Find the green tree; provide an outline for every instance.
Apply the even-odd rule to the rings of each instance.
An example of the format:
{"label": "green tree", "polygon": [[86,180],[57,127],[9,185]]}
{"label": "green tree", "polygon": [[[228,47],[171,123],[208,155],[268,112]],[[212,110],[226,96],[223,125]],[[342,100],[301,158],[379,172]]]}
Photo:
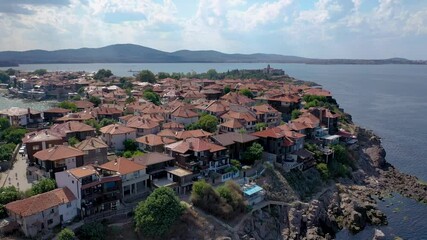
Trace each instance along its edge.
{"label": "green tree", "polygon": [[2,71],[0,71],[0,82],[3,83],[9,83],[10,78],[8,74],[6,72]]}
{"label": "green tree", "polygon": [[136,75],[136,80],[142,82],[155,83],[156,81],[155,75],[150,71],[148,70],[144,70],[140,72]]}
{"label": "green tree", "polygon": [[164,79],[170,77],[170,74],[165,72],[159,72],[157,75],[159,79]]}
{"label": "green tree", "polygon": [[10,161],[13,154],[14,148],[15,150],[16,144],[14,143],[6,143],[8,144],[4,144],[0,145],[0,160],[3,160]]}
{"label": "green tree", "polygon": [[81,100],[81,96],[80,95],[76,95],[71,98],[73,101],[77,101]]}
{"label": "green tree", "polygon": [[80,142],[77,138],[73,136],[74,137],[69,138],[68,141],[68,142],[70,146],[74,146]]}
{"label": "green tree", "polygon": [[127,139],[125,140],[124,140],[123,144],[126,152],[127,151],[132,151],[132,152],[137,150],[138,149],[138,145],[136,141],[132,139]]}
{"label": "green tree", "polygon": [[147,100],[157,105],[160,105],[161,104],[160,97],[157,93],[153,92],[152,89],[147,89],[149,90],[145,90],[143,94],[143,97]]}
{"label": "green tree", "polygon": [[228,85],[226,85],[223,90],[224,94],[226,94],[230,92],[231,91],[231,87]]}
{"label": "green tree", "polygon": [[319,163],[316,165],[316,169],[318,170],[322,177],[322,179],[326,181],[326,180],[330,178],[330,174],[327,164],[323,163]]}
{"label": "green tree", "polygon": [[253,91],[251,91],[248,89],[243,89],[239,90],[239,93],[249,98],[253,98],[254,96],[252,92]]}
{"label": "green tree", "polygon": [[56,188],[56,184],[55,180],[48,178],[44,178],[35,184],[34,184],[31,189],[32,190],[32,194],[35,195],[47,192],[55,189]]}
{"label": "green tree", "polygon": [[262,157],[263,148],[261,144],[254,142],[244,154],[242,162],[247,165],[252,165],[256,160],[260,160]]}
{"label": "green tree", "polygon": [[102,127],[116,123],[117,121],[113,119],[109,118],[103,118],[99,123],[101,127]]}
{"label": "green tree", "polygon": [[98,80],[102,80],[106,78],[108,78],[114,74],[110,71],[112,70],[104,69],[100,69],[100,71],[99,69],[95,75],[94,74],[94,79]]}
{"label": "green tree", "polygon": [[260,131],[267,128],[268,125],[265,123],[256,123],[255,126],[255,131]]}
{"label": "green tree", "polygon": [[58,107],[66,109],[68,109],[74,112],[77,111],[77,107],[75,103],[68,101],[64,101],[60,103],[59,102]]}
{"label": "green tree", "polygon": [[294,109],[291,113],[291,119],[293,120],[298,118],[301,114],[300,110],[296,109]]}
{"label": "green tree", "polygon": [[79,229],[78,234],[77,233],[79,239],[92,240],[104,240],[106,236],[106,228],[102,223],[98,222],[92,222],[94,223],[85,224]]}
{"label": "green tree", "polygon": [[73,231],[68,228],[65,228],[61,230],[57,236],[57,239],[60,240],[74,240],[76,236],[75,235]]}
{"label": "green tree", "polygon": [[8,69],[4,72],[10,76],[16,75],[20,72],[19,71],[11,68]]}
{"label": "green tree", "polygon": [[20,199],[21,195],[19,191],[14,186],[10,186],[8,187],[1,187],[0,190],[0,218],[3,218],[7,216],[4,206],[5,205],[9,203]]}
{"label": "green tree", "polygon": [[218,122],[218,118],[212,115],[208,114],[201,116],[200,118],[197,122],[198,127],[204,130],[212,133],[216,131],[217,129]]}
{"label": "green tree", "polygon": [[208,79],[215,80],[213,79],[218,79],[218,74],[216,70],[214,69],[209,69],[206,74]]}
{"label": "green tree", "polygon": [[98,97],[94,96],[90,96],[89,101],[94,104],[95,107],[98,107],[101,103],[101,99]]}
{"label": "green tree", "polygon": [[27,132],[27,130],[23,128],[15,127],[10,127],[3,131],[3,132],[1,136],[1,139],[6,142],[8,143],[12,143],[17,144],[21,143],[22,139],[25,135]]}
{"label": "green tree", "polygon": [[10,128],[11,125],[10,124],[9,120],[6,118],[0,118],[0,131],[3,131],[9,128]]}
{"label": "green tree", "polygon": [[35,74],[39,76],[42,76],[46,74],[47,72],[47,70],[45,69],[38,69],[34,71],[33,74]]}
{"label": "green tree", "polygon": [[135,215],[134,219],[136,224],[136,230],[141,232],[145,235],[151,237],[159,237],[163,236],[168,232],[170,228],[179,218],[184,212],[184,208],[181,204],[178,198],[172,189],[167,187],[161,187],[156,189],[155,189],[153,193],[149,195],[147,199],[139,203],[135,210]]}

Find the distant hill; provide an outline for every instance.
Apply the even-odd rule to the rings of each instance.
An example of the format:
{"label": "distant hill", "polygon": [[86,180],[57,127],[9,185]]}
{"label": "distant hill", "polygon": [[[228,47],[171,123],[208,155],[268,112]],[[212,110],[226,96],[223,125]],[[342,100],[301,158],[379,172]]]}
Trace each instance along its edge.
{"label": "distant hill", "polygon": [[260,53],[252,54],[227,54],[216,51],[196,51],[184,50],[173,52],[166,52],[142,46],[131,44],[118,44],[99,48],[90,48],[70,49],[50,51],[41,50],[17,51],[8,51],[0,52],[0,63],[10,63],[12,67],[14,63],[23,64],[38,64],[61,63],[176,63],[195,62],[228,63],[232,62],[249,63],[257,62],[268,63],[296,63],[319,64],[427,64],[427,61],[417,61],[400,58],[382,59],[378,60],[358,59],[318,59],[289,56],[274,54],[264,54]]}

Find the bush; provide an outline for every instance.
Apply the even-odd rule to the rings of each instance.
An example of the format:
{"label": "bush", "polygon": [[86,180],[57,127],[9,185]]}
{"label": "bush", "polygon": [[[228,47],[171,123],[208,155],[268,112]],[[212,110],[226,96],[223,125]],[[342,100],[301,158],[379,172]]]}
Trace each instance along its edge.
{"label": "bush", "polygon": [[56,188],[56,184],[55,180],[47,178],[44,178],[32,186],[32,195],[35,195],[47,192],[55,189]]}
{"label": "bush", "polygon": [[0,145],[0,160],[3,160],[10,161],[13,154],[14,148],[15,150],[16,144],[14,143],[6,143],[8,144],[4,144]]}
{"label": "bush", "polygon": [[301,114],[300,110],[296,109],[294,109],[291,113],[291,119],[293,120],[298,118]]}
{"label": "bush", "polygon": [[316,165],[316,169],[318,170],[322,177],[322,179],[326,181],[327,180],[330,178],[330,173],[328,167],[329,166],[325,163],[319,163]]}
{"label": "bush", "polygon": [[263,148],[261,144],[254,142],[244,154],[243,157],[242,163],[248,165],[252,165],[256,160],[260,160],[262,157]]}
{"label": "bush", "polygon": [[75,235],[73,231],[67,228],[63,228],[65,229],[62,229],[59,233],[57,237],[58,240],[71,240],[75,239]]}
{"label": "bush", "polygon": [[2,140],[8,143],[12,143],[17,144],[21,143],[22,139],[25,135],[27,132],[27,130],[23,128],[15,127],[10,127],[3,131],[1,135],[1,140]]}
{"label": "bush", "polygon": [[71,110],[71,111],[75,112],[77,111],[77,107],[76,104],[68,101],[64,101],[60,103],[59,102],[58,107]]}
{"label": "bush", "polygon": [[142,82],[155,83],[156,81],[155,75],[150,71],[148,70],[144,70],[140,72],[139,72],[136,77],[136,80]]}
{"label": "bush", "polygon": [[253,98],[254,96],[252,92],[253,91],[251,91],[248,89],[242,89],[238,92],[241,94],[249,98]]}
{"label": "bush", "polygon": [[92,240],[104,240],[106,236],[105,237],[106,230],[106,226],[99,222],[92,222],[94,223],[85,224],[79,229],[78,234],[77,233],[79,239]]}
{"label": "bush", "polygon": [[134,217],[136,225],[136,230],[142,232],[145,236],[154,237],[164,236],[168,232],[170,228],[179,218],[182,214],[185,208],[181,204],[178,198],[171,188],[165,187],[160,187],[153,191],[145,201],[139,203],[136,208]]}
{"label": "bush", "polygon": [[123,143],[125,150],[126,151],[130,151],[132,152],[137,150],[138,149],[138,145],[136,141],[132,139],[126,139]]}

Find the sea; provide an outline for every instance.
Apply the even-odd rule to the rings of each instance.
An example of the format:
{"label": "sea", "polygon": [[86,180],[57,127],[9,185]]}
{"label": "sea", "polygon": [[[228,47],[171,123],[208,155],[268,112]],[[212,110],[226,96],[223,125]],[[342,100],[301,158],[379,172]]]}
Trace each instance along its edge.
{"label": "sea", "polygon": [[[427,182],[427,65],[321,65],[299,64],[270,64],[272,68],[282,69],[289,75],[298,79],[316,82],[332,92],[341,108],[352,115],[354,122],[358,125],[372,130],[382,138],[382,142],[387,154],[386,159],[401,171],[416,176],[422,181]],[[125,63],[105,64],[39,64],[21,65],[15,69],[30,71],[41,69],[46,69],[50,71],[80,71],[95,72],[100,69],[110,69],[116,76],[132,76],[134,72],[147,69],[153,72],[178,72],[183,73],[194,72],[201,73],[213,68],[220,72],[237,69],[258,69],[266,67],[267,63],[166,63],[132,64]],[[396,195],[379,203],[379,207],[389,216],[389,226],[377,227],[386,234],[386,239],[394,239],[398,237],[405,239],[427,239],[427,205]],[[52,102],[29,103],[17,99],[11,100],[0,97],[0,109],[7,108],[12,106],[31,107],[42,110],[50,106]],[[370,228],[356,235],[343,231],[338,234],[337,239],[371,239],[375,228]]]}

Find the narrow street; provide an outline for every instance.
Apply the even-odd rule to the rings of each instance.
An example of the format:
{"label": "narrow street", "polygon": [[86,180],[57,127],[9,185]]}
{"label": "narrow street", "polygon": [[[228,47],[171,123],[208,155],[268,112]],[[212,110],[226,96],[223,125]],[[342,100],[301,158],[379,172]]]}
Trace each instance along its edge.
{"label": "narrow street", "polygon": [[32,179],[28,179],[27,176],[27,167],[28,165],[26,161],[27,157],[20,154],[17,154],[16,161],[11,169],[6,172],[2,173],[2,177],[0,181],[0,186],[4,186],[5,187],[10,186],[14,186],[20,190],[21,191],[25,191],[31,188],[32,184],[35,181]]}

